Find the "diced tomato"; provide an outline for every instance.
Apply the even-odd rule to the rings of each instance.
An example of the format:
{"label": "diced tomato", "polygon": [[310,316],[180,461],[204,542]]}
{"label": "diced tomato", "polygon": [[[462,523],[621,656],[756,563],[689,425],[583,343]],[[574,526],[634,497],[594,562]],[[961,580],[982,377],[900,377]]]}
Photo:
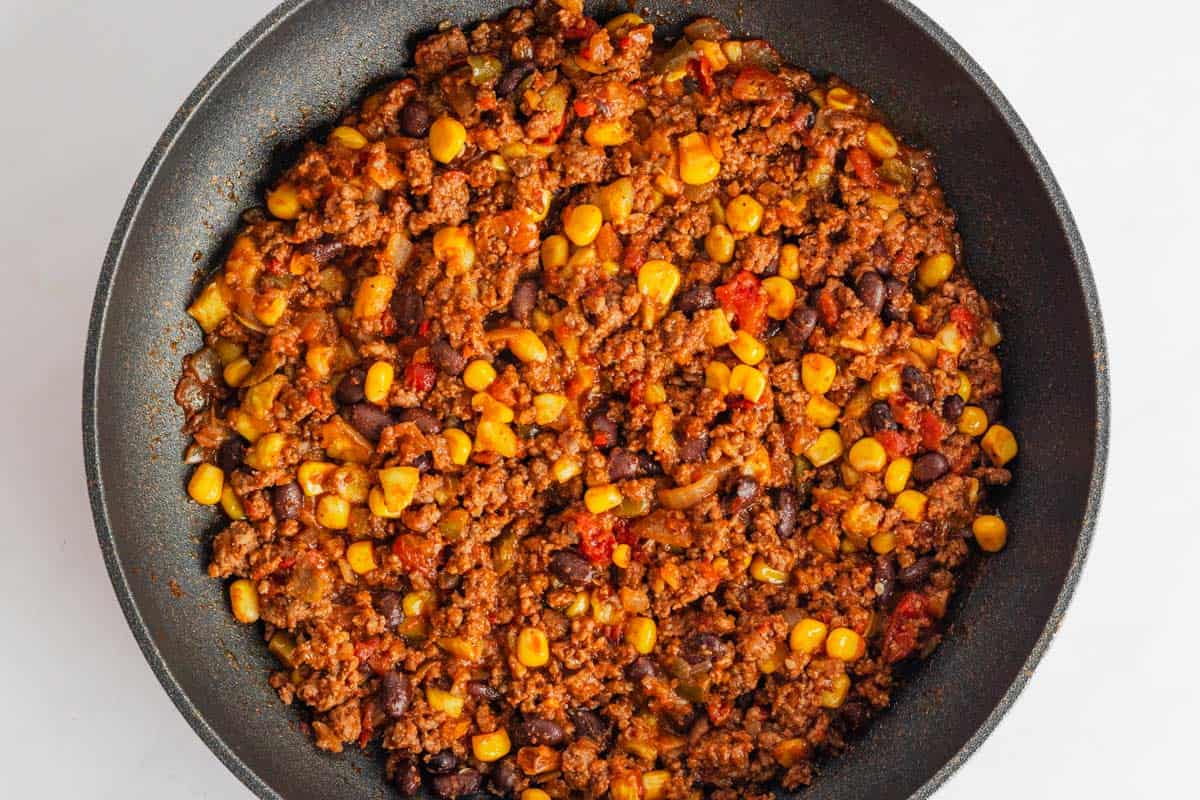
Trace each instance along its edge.
{"label": "diced tomato", "polygon": [[386,337],[390,337],[395,335],[397,331],[397,324],[395,318],[389,309],[386,309],[381,316],[380,320],[381,328],[381,333]]}
{"label": "diced tomato", "polygon": [[559,122],[551,134],[538,140],[542,144],[552,144],[556,142],[567,127],[568,117],[567,113],[563,112]]}
{"label": "diced tomato", "polygon": [[827,328],[832,328],[836,327],[840,314],[840,310],[831,290],[827,289],[823,289],[818,295],[817,304],[823,323]]}
{"label": "diced tomato", "polygon": [[917,592],[908,592],[901,597],[888,623],[883,639],[882,654],[886,663],[895,663],[907,657],[916,649],[921,632],[932,624],[931,616],[923,595]]}
{"label": "diced tomato", "polygon": [[961,304],[953,308],[949,315],[951,320],[954,321],[961,335],[966,338],[970,338],[974,336],[977,330],[978,321],[974,313]]}
{"label": "diced tomato", "polygon": [[734,98],[743,101],[756,102],[781,99],[787,96],[789,92],[787,84],[778,76],[760,67],[754,66],[747,66],[741,70],[735,80],[731,91]]}
{"label": "diced tomato", "polygon": [[735,316],[738,327],[755,336],[759,336],[765,327],[767,317],[766,310],[769,301],[759,279],[748,271],[741,271],[729,282],[716,288],[715,295],[722,308]]}
{"label": "diced tomato", "polygon": [[628,395],[630,405],[633,406],[641,405],[645,399],[646,381],[640,377],[631,384]]}
{"label": "diced tomato", "polygon": [[707,97],[712,95],[716,88],[715,83],[712,77],[712,68],[711,64],[705,56],[700,56],[689,60],[687,66],[689,72],[698,83],[702,94]]}
{"label": "diced tomato", "polygon": [[375,653],[379,645],[379,641],[376,637],[355,643],[354,649],[356,657],[359,659],[360,663],[367,663]]}
{"label": "diced tomato", "polygon": [[596,109],[594,102],[588,99],[580,98],[573,101],[573,108],[576,115],[582,118],[590,117],[595,113]]}
{"label": "diced tomato", "polygon": [[600,28],[599,24],[593,19],[589,17],[584,17],[579,24],[563,31],[563,38],[566,40],[582,40],[590,37],[597,32]]}
{"label": "diced tomato", "polygon": [[921,412],[919,426],[922,446],[928,450],[938,450],[945,435],[945,427],[942,419],[931,410],[926,409]]}
{"label": "diced tomato", "polygon": [[416,534],[402,534],[394,540],[391,547],[392,551],[400,560],[404,570],[410,572],[417,572],[429,576],[433,574],[437,556],[436,547],[426,538]]}
{"label": "diced tomato", "polygon": [[637,535],[633,530],[628,520],[619,517],[614,523],[613,528],[615,540],[619,543],[630,545],[632,547],[638,543],[638,539]]}
{"label": "diced tomato", "polygon": [[916,450],[905,434],[892,430],[879,430],[872,435],[883,446],[890,459],[907,456]]}
{"label": "diced tomato", "polygon": [[853,147],[848,150],[848,160],[859,181],[868,187],[872,188],[878,185],[878,177],[869,153],[864,148]]}
{"label": "diced tomato", "polygon": [[630,272],[637,272],[646,260],[646,246],[649,238],[643,234],[634,234],[624,248],[621,262],[624,269]]}
{"label": "diced tomato", "polygon": [[917,426],[919,406],[902,392],[895,392],[888,399],[888,403],[894,417],[899,424],[905,428],[911,429]]}
{"label": "diced tomato", "polygon": [[594,564],[610,564],[616,541],[612,530],[605,526],[602,520],[596,515],[586,512],[580,512],[575,519],[575,529],[580,541],[580,548],[584,556]]}
{"label": "diced tomato", "polygon": [[436,367],[429,362],[417,361],[412,361],[405,367],[405,384],[408,388],[418,391],[428,391],[433,388],[436,378]]}

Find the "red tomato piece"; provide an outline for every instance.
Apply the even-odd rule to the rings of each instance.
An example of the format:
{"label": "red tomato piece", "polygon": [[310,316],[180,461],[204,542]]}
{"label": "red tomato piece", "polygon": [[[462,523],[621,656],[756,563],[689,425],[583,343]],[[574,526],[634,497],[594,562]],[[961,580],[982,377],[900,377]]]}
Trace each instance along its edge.
{"label": "red tomato piece", "polygon": [[436,378],[436,367],[427,362],[414,361],[409,363],[405,369],[405,385],[416,391],[428,391],[433,388]]}
{"label": "red tomato piece", "polygon": [[879,430],[872,435],[883,446],[890,459],[902,457],[912,454],[916,449],[903,433],[892,430]]}
{"label": "red tomato piece", "polygon": [[942,419],[928,408],[921,412],[919,424],[922,445],[925,449],[933,451],[939,449],[945,434],[945,428]]}
{"label": "red tomato piece", "polygon": [[610,562],[616,541],[613,532],[605,526],[599,517],[590,513],[582,512],[575,517],[575,529],[580,541],[580,549],[584,556],[594,564],[606,564]]}
{"label": "red tomato piece", "polygon": [[712,77],[712,68],[711,64],[705,56],[700,57],[689,60],[687,66],[689,72],[698,83],[702,94],[707,97],[712,95],[715,90],[715,82]]}
{"label": "red tomato piece", "polygon": [[759,279],[750,272],[741,271],[731,281],[718,287],[715,292],[718,301],[724,310],[733,314],[739,327],[754,336],[759,336],[765,327],[767,317],[766,312],[769,301]]}
{"label": "red tomato piece", "polygon": [[917,592],[908,592],[901,597],[888,623],[883,639],[882,654],[886,663],[895,663],[908,657],[917,647],[921,632],[933,623],[924,596]]}
{"label": "red tomato piece", "polygon": [[977,330],[978,321],[974,313],[962,305],[958,305],[951,310],[949,315],[951,320],[956,324],[961,335],[966,338],[972,338],[975,334]]}
{"label": "red tomato piece", "polygon": [[878,183],[878,177],[869,153],[863,148],[853,147],[848,150],[848,160],[855,174],[861,183],[870,188],[876,187]]}

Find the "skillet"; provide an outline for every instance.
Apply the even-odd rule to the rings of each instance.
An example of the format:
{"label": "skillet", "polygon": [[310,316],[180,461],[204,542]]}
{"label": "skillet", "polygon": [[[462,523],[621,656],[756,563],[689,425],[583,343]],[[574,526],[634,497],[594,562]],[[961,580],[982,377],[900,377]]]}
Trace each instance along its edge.
{"label": "skillet", "polygon": [[[137,178],[114,232],[97,287],[85,357],[83,400],[84,449],[91,501],[103,556],[127,620],[151,667],[183,715],[218,757],[259,797],[300,800],[395,796],[383,783],[379,753],[322,754],[300,730],[301,716],[280,704],[265,682],[271,663],[256,626],[240,626],[228,613],[221,585],[204,574],[214,512],[185,502],[180,413],[171,398],[181,356],[199,344],[199,333],[183,312],[204,274],[219,264],[241,211],[260,202],[261,189],[294,155],[298,143],[329,127],[340,110],[381,79],[402,72],[412,43],[446,17],[463,24],[498,13],[510,3],[469,0],[449,6],[427,0],[288,0],[245,35],[206,76],[176,114]],[[935,655],[915,669],[891,707],[842,757],[825,765],[804,799],[929,797],[979,745],[1018,696],[1062,619],[1086,556],[1099,504],[1108,434],[1108,378],[1101,317],[1086,254],[1065,200],[1037,147],[1009,104],[975,62],[926,16],[901,0],[698,0],[657,6],[649,16],[666,36],[677,36],[682,21],[702,13],[719,16],[738,34],[768,37],[794,64],[835,72],[870,93],[906,141],[934,149],[949,202],[958,212],[967,266],[983,294],[1000,302],[1008,419],[1023,448],[1011,486],[995,496],[1013,534],[1008,549],[979,563],[951,610],[952,627]],[[588,2],[589,13],[602,19],[627,9],[621,4]]]}

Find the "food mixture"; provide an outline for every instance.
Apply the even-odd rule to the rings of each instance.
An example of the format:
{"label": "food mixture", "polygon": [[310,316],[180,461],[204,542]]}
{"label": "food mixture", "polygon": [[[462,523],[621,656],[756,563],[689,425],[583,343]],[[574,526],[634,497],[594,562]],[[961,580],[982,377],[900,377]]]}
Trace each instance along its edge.
{"label": "food mixture", "polygon": [[315,745],[330,752],[380,739],[395,790],[453,798],[483,791],[530,800],[549,798],[763,798],[813,781],[814,766],[888,705],[897,667],[934,649],[958,571],[975,548],[994,553],[1006,544],[1006,523],[986,509],[986,487],[1007,482],[1017,442],[1002,424],[998,323],[962,268],[961,244],[929,154],[900,142],[863,92],[790,66],[763,40],[737,40],[714,18],[695,19],[677,42],[655,42],[653,25],[629,12],[602,24],[583,15],[577,0],[542,0],[466,30],[445,26],[416,46],[412,71],[366,99],[288,168],[244,221],[220,270],[188,310],[205,332],[204,348],[187,357],[175,397],[186,413],[191,498],[221,508],[229,520],[212,542],[210,576],[227,580],[234,617],[257,624],[281,668],[269,680],[284,702],[305,705]]}

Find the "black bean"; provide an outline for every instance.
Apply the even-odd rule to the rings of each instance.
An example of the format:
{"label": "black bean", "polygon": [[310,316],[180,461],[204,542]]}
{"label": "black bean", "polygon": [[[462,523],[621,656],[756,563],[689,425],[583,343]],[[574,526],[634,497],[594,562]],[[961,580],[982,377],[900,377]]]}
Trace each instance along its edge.
{"label": "black bean", "polygon": [[859,298],[865,307],[873,313],[879,313],[884,304],[886,292],[883,280],[876,271],[866,271],[857,279],[856,291]]}
{"label": "black bean", "polygon": [[450,376],[459,376],[465,367],[466,359],[444,338],[437,338],[430,345],[430,355],[433,361],[441,371]]}
{"label": "black bean", "polygon": [[596,578],[596,571],[592,564],[580,555],[570,550],[559,550],[552,555],[548,566],[549,572],[565,584],[573,586],[584,586],[593,582]]}
{"label": "black bean", "polygon": [[780,538],[786,539],[791,537],[795,530],[799,508],[798,496],[795,490],[791,488],[782,488],[775,491],[774,502],[778,519],[776,526],[777,534]]}
{"label": "black bean", "polygon": [[454,774],[435,776],[431,781],[431,787],[437,796],[446,800],[452,800],[472,794],[479,790],[482,780],[482,775],[475,769],[466,769]]}
{"label": "black bean", "polygon": [[423,452],[411,459],[409,466],[415,467],[420,473],[424,474],[433,468],[434,464],[433,455],[429,452]]}
{"label": "black bean", "polygon": [[272,502],[273,509],[277,520],[288,520],[297,518],[303,502],[303,494],[298,483],[293,481],[287,484],[276,486],[273,491]]}
{"label": "black bean", "polygon": [[403,609],[402,596],[397,592],[386,592],[379,596],[376,603],[378,612],[384,617],[387,627],[394,629],[405,621],[405,614]]}
{"label": "black bean", "polygon": [[509,313],[514,319],[523,324],[528,324],[537,299],[538,283],[535,279],[525,279],[516,284],[509,306]]}
{"label": "black bean", "polygon": [[402,335],[409,336],[416,336],[426,318],[423,297],[410,287],[397,287],[391,301],[391,310],[396,323],[398,332]]}
{"label": "black bean", "polygon": [[512,93],[520,83],[533,69],[534,65],[529,62],[519,62],[510,66],[495,85],[494,90],[495,94],[500,97],[505,97]]}
{"label": "black bean", "polygon": [[408,797],[414,797],[421,789],[421,772],[410,756],[401,756],[395,760],[392,782],[401,795]]}
{"label": "black bean", "polygon": [[932,389],[926,376],[918,369],[911,365],[906,365],[901,372],[902,387],[906,394],[917,403],[928,404],[932,402],[934,397]]}
{"label": "black bean", "polygon": [[383,677],[380,687],[380,700],[384,713],[391,718],[396,719],[403,717],[409,706],[411,698],[411,683],[406,674],[396,671],[391,671]]}
{"label": "black bean", "polygon": [[1002,398],[998,395],[984,399],[979,402],[979,406],[985,413],[989,422],[992,423],[1000,419],[1002,412]]}
{"label": "black bean", "polygon": [[921,583],[927,578],[935,564],[934,557],[926,556],[915,561],[910,565],[899,570],[896,575],[897,580],[902,584],[906,586],[913,586]]}
{"label": "black bean", "polygon": [[794,345],[801,346],[805,344],[815,329],[818,321],[818,315],[815,309],[806,305],[801,305],[794,310],[786,322],[785,329],[787,337]]}
{"label": "black bean", "polygon": [[343,409],[343,418],[355,429],[371,442],[378,442],[384,429],[394,424],[393,418],[386,412],[371,403],[357,403]]}
{"label": "black bean", "polygon": [[961,416],[965,406],[965,403],[960,395],[955,394],[946,396],[943,401],[942,414],[945,419],[951,422],[957,421]]}
{"label": "black bean", "polygon": [[513,761],[505,759],[494,766],[489,776],[491,788],[494,794],[504,797],[511,796],[516,788],[519,775],[518,770]]}
{"label": "black bean", "polygon": [[629,665],[626,671],[629,678],[635,682],[647,677],[652,677],[660,675],[660,670],[654,660],[646,656],[640,656]]}
{"label": "black bean", "polygon": [[907,310],[903,309],[889,301],[883,308],[881,312],[881,318],[888,323],[900,322],[905,320],[909,317]]}
{"label": "black bean", "polygon": [[593,445],[601,449],[607,449],[616,445],[619,438],[619,429],[617,423],[607,417],[604,409],[598,409],[589,414],[587,421],[592,434]]}
{"label": "black bean", "polygon": [[868,421],[873,432],[885,430],[893,430],[897,428],[897,424],[889,404],[885,401],[876,401],[869,407],[868,414]]}
{"label": "black bean", "polygon": [[883,605],[890,599],[895,587],[895,567],[891,555],[881,555],[876,558],[874,572],[874,589],[876,593],[878,604]]}
{"label": "black bean", "polygon": [[318,240],[306,242],[299,247],[300,252],[311,257],[319,264],[323,264],[335,258],[345,247],[343,243],[335,239],[325,237]]}
{"label": "black bean", "polygon": [[419,408],[407,408],[399,411],[396,415],[396,422],[412,422],[423,434],[430,435],[440,433],[441,425],[437,417],[427,410]]}
{"label": "black bean", "polygon": [[611,730],[611,725],[606,719],[596,712],[588,709],[573,709],[567,712],[575,726],[575,735],[591,738],[602,745],[607,739]]}
{"label": "black bean", "polygon": [[425,765],[428,772],[435,775],[443,775],[451,773],[457,769],[459,762],[458,758],[452,750],[446,749],[425,758]]}
{"label": "black bean", "polygon": [[552,747],[556,747],[563,743],[566,737],[564,729],[556,722],[547,718],[531,716],[524,718],[515,728],[514,733],[518,742],[523,745],[532,746],[546,745]]}
{"label": "black bean", "polygon": [[615,481],[627,480],[639,477],[641,464],[636,455],[623,448],[615,448],[609,453],[608,466],[608,473],[610,480]]}
{"label": "black bean", "polygon": [[706,284],[696,284],[689,287],[679,295],[678,308],[685,313],[691,314],[701,310],[710,309],[717,307],[717,301],[712,287]]}
{"label": "black bean", "polygon": [[708,632],[698,632],[688,637],[684,642],[680,652],[682,658],[690,664],[696,665],[707,661],[711,662],[720,658],[727,652],[729,646],[718,636]]}
{"label": "black bean", "polygon": [[703,461],[706,457],[709,443],[707,434],[703,433],[699,435],[687,438],[680,447],[678,453],[678,458],[681,463],[692,463]]}
{"label": "black bean", "polygon": [[905,284],[900,281],[893,278],[889,278],[884,283],[885,298],[890,301],[895,299],[901,296],[905,289]]}
{"label": "black bean", "polygon": [[938,452],[928,452],[915,459],[913,463],[912,474],[913,479],[920,483],[930,483],[944,476],[950,469],[950,464],[946,457]]}
{"label": "black bean", "polygon": [[402,131],[406,136],[417,138],[426,136],[429,130],[431,119],[430,111],[426,104],[418,100],[413,100],[404,106],[400,115],[400,123]]}
{"label": "black bean", "polygon": [[501,694],[487,682],[482,680],[473,680],[468,682],[467,687],[467,692],[470,697],[478,702],[493,703],[497,701],[501,698]]}
{"label": "black bean", "polygon": [[365,386],[366,369],[359,367],[355,367],[347,372],[338,384],[335,393],[335,398],[342,406],[363,402],[365,398],[364,384]]}
{"label": "black bean", "polygon": [[438,587],[441,591],[449,593],[458,589],[462,580],[462,576],[458,574],[442,571],[438,573],[437,582]]}
{"label": "black bean", "polygon": [[218,449],[217,460],[218,465],[225,474],[226,478],[242,465],[247,448],[244,442],[240,438],[234,437],[224,441]]}

